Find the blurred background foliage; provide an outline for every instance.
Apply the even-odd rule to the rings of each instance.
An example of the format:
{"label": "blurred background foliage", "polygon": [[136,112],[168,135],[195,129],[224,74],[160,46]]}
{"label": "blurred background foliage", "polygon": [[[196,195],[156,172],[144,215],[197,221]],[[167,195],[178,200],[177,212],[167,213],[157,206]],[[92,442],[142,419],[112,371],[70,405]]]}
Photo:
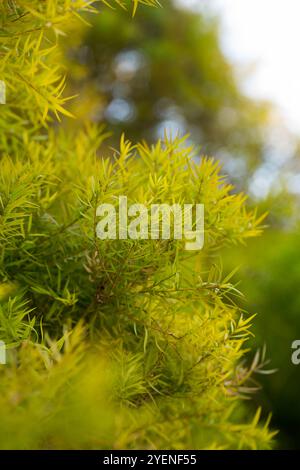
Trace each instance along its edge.
{"label": "blurred background foliage", "polygon": [[255,397],[254,403],[263,400],[264,410],[272,411],[276,424],[280,427],[279,447],[299,449],[300,437],[299,425],[300,419],[299,388],[299,366],[293,365],[291,361],[292,350],[291,346],[294,340],[299,338],[300,321],[299,317],[300,307],[300,298],[299,293],[300,277],[299,250],[300,252],[299,225],[296,230],[279,229],[270,227],[264,235],[254,243],[250,242],[246,250],[240,249],[227,251],[226,261],[227,267],[233,266],[234,262],[240,263],[239,279],[243,279],[239,287],[245,296],[240,303],[245,308],[249,308],[253,313],[257,313],[252,330],[255,336],[252,340],[251,345],[257,348],[267,347],[267,355],[270,360],[270,368],[278,369],[274,374],[260,377],[259,381],[261,388],[260,392]]}
{"label": "blurred background foliage", "polygon": [[107,141],[107,148],[117,145],[121,132],[134,141],[145,139],[153,141],[167,132],[174,135],[188,132],[192,141],[199,145],[199,154],[213,155],[220,159],[229,177],[238,188],[250,194],[249,204],[255,203],[262,211],[269,210],[266,233],[260,240],[252,242],[248,248],[231,248],[226,254],[225,273],[238,264],[241,266],[238,277],[243,279],[241,289],[246,295],[240,302],[243,307],[253,313],[258,313],[255,324],[254,347],[262,349],[266,345],[271,368],[279,369],[276,373],[260,378],[262,388],[255,400],[274,413],[274,426],[281,430],[278,440],[279,447],[300,448],[300,403],[298,396],[300,369],[291,364],[291,343],[300,337],[300,287],[298,195],[294,189],[299,169],[298,138],[288,133],[273,104],[251,99],[243,93],[239,72],[222,50],[220,38],[220,19],[209,13],[197,14],[178,7],[174,1],[164,0],[162,9],[140,8],[133,22],[122,10],[115,11],[102,7],[99,15],[88,19],[93,27],[84,25],[72,33],[72,48],[67,37],[64,42],[66,61],[71,72],[69,78],[70,87],[79,91],[80,97],[73,100],[71,110],[79,119],[66,125],[80,125],[80,118],[89,116],[93,121],[106,124],[113,134]]}
{"label": "blurred background foliage", "polygon": [[265,135],[269,120],[270,108],[268,104],[251,100],[241,92],[234,68],[222,51],[219,38],[219,20],[212,15],[196,15],[192,12],[177,7],[173,1],[167,0],[163,2],[163,8],[149,9],[141,7],[133,22],[124,10],[114,11],[103,7],[100,14],[91,19],[92,27],[77,32],[78,44],[74,47],[67,47],[68,69],[73,71],[70,77],[74,90],[79,90],[80,100],[73,101],[73,111],[78,116],[89,116],[93,121],[106,123],[113,130],[114,142],[118,142],[121,133],[126,129],[126,136],[135,141],[145,139],[152,141],[163,135],[165,128],[172,135],[190,133],[192,141],[199,145],[203,154],[221,155],[228,165],[235,166],[235,170],[247,175],[263,158]]}

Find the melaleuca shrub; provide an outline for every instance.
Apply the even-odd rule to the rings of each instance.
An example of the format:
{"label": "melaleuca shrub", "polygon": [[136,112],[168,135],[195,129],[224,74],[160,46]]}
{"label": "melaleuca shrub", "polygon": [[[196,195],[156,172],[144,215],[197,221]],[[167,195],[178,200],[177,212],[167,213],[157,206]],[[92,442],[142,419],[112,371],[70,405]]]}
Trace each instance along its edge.
{"label": "melaleuca shrub", "polygon": [[[260,409],[250,421],[241,412],[240,402],[250,373],[239,368],[252,317],[242,315],[233,300],[236,289],[230,282],[230,275],[223,275],[217,253],[224,244],[234,244],[259,234],[261,219],[245,208],[245,195],[232,193],[232,188],[220,174],[218,162],[204,157],[197,162],[195,151],[184,139],[164,140],[150,147],[145,143],[135,145],[123,138],[113,155],[105,155],[101,149],[104,131],[90,124],[78,132],[54,125],[61,113],[67,115],[63,93],[64,83],[58,37],[83,10],[92,10],[91,2],[78,0],[18,1],[1,2],[1,52],[0,75],[7,85],[7,103],[1,107],[0,166],[0,336],[8,346],[7,363],[0,368],[0,447],[26,449],[71,448],[89,449],[110,448],[270,448],[273,436],[268,422],[260,423]],[[102,203],[115,201],[119,195],[127,195],[129,203],[201,203],[205,205],[205,245],[202,251],[186,251],[182,240],[101,240],[96,236],[97,206]],[[151,0],[140,2],[151,5],[157,3]],[[134,12],[139,2],[133,1]]]}

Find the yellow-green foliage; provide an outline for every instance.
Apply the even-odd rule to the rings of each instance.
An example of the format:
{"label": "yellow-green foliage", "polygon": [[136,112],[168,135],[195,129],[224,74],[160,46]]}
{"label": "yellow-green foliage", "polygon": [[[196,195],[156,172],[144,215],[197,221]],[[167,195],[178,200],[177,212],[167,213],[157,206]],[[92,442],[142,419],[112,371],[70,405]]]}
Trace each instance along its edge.
{"label": "yellow-green foliage", "polygon": [[[260,220],[245,208],[245,196],[231,193],[232,188],[219,173],[218,163],[208,158],[197,159],[194,150],[183,140],[159,142],[150,149],[145,143],[134,145],[122,138],[119,151],[107,159],[99,149],[104,137],[102,130],[88,124],[81,132],[64,131],[52,125],[55,114],[69,114],[63,109],[66,99],[62,94],[64,83],[56,40],[72,17],[77,17],[81,10],[91,9],[91,2],[66,0],[30,1],[1,2],[0,76],[7,84],[7,104],[0,107],[0,338],[9,345],[8,364],[0,366],[0,448],[201,448],[269,448],[273,439],[267,423],[260,424],[260,410],[249,423],[239,412],[240,397],[245,392],[248,373],[236,373],[252,318],[243,317],[233,301],[236,290],[230,282],[230,276],[223,276],[217,254],[223,244],[242,242],[260,232]],[[96,208],[101,202],[113,202],[118,195],[127,195],[130,202],[205,203],[206,248],[200,252],[186,252],[182,241],[152,240],[98,240],[95,234]],[[141,1],[150,5],[155,1]]]}

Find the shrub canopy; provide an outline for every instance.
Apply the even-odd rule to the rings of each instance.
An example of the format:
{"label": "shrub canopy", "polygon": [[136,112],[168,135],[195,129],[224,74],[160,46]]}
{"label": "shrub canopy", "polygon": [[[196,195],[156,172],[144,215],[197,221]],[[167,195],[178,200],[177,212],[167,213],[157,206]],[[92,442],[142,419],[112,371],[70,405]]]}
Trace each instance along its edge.
{"label": "shrub canopy", "polygon": [[[192,148],[182,139],[160,141],[150,147],[145,143],[135,145],[122,138],[113,158],[104,156],[100,147],[105,136],[102,129],[88,123],[78,132],[61,128],[56,124],[61,115],[69,116],[64,93],[64,76],[58,39],[84,11],[93,11],[92,2],[67,0],[27,1],[18,0],[1,2],[0,77],[7,85],[7,103],[1,106],[0,127],[0,337],[8,346],[8,364],[0,368],[0,447],[22,449],[72,448],[88,449],[111,448],[270,448],[273,434],[268,428],[268,421],[261,424],[259,409],[251,421],[243,415],[240,400],[247,392],[248,370],[239,368],[252,317],[244,316],[234,303],[234,295],[238,293],[230,281],[230,275],[222,275],[218,251],[224,244],[235,244],[260,233],[261,218],[245,208],[245,195],[232,193],[232,188],[220,174],[218,163],[209,158],[197,159]],[[97,205],[111,201],[119,195],[126,195],[131,202],[154,203],[205,203],[205,250],[187,253],[181,240],[98,240],[95,231]],[[134,14],[138,3],[153,5],[157,2],[132,0]],[[104,2],[122,6],[122,2]]]}

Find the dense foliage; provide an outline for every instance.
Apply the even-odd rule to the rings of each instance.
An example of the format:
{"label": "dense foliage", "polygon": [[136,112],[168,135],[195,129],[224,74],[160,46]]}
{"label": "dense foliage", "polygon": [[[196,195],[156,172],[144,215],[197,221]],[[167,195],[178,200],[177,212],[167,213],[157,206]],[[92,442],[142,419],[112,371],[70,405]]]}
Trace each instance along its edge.
{"label": "dense foliage", "polygon": [[[192,148],[182,139],[160,141],[151,147],[145,143],[133,145],[123,137],[113,157],[105,158],[101,146],[104,136],[102,129],[88,123],[82,130],[60,129],[56,122],[61,114],[67,115],[61,54],[57,40],[85,10],[93,10],[92,2],[63,0],[29,1],[16,0],[1,2],[0,75],[7,85],[7,104],[1,106],[0,125],[0,337],[8,346],[8,364],[0,366],[0,448],[202,448],[269,448],[273,442],[268,421],[260,423],[260,408],[251,420],[243,415],[240,405],[241,397],[247,393],[248,369],[239,367],[252,318],[242,313],[232,300],[236,291],[228,275],[223,275],[217,253],[224,244],[236,244],[260,233],[261,220],[254,211],[245,209],[245,195],[232,193],[232,188],[219,173],[218,163],[208,158],[197,159]],[[152,240],[98,240],[95,231],[97,206],[101,202],[113,202],[118,195],[126,194],[131,202],[205,203],[205,249],[200,252],[186,252],[182,241]],[[133,1],[134,13],[138,3],[153,5],[154,1]]]}

